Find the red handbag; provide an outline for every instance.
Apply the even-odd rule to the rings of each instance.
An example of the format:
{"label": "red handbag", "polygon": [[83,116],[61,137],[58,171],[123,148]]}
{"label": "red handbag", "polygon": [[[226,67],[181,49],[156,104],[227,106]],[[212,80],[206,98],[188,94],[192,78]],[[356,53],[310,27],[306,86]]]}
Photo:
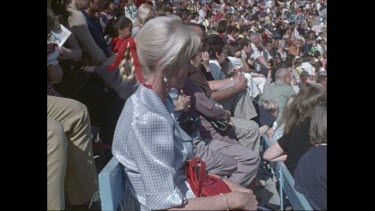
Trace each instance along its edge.
{"label": "red handbag", "polygon": [[[231,191],[227,184],[219,178],[213,177],[215,176],[206,175],[206,165],[204,161],[197,157],[187,161],[186,168],[186,173],[187,179],[189,183],[194,194],[198,197],[202,197],[218,195],[221,193],[227,193],[231,192]],[[198,164],[200,164],[199,173],[198,170]]]}

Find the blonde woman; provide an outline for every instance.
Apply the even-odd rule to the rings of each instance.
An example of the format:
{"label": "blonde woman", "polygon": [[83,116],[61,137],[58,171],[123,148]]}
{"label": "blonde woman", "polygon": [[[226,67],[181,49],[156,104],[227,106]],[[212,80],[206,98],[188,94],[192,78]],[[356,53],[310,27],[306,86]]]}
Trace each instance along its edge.
{"label": "blonde woman", "polygon": [[136,75],[140,85],[134,94],[127,100],[117,124],[114,140],[112,147],[113,154],[122,164],[127,177],[125,196],[125,210],[164,210],[168,209],[183,210],[225,210],[234,209],[255,210],[257,204],[255,197],[250,190],[224,179],[233,192],[220,195],[198,198],[194,195],[188,182],[187,182],[184,168],[187,160],[193,157],[192,139],[181,129],[172,115],[174,108],[173,101],[168,95],[171,88],[181,89],[184,85],[187,76],[190,59],[196,55],[201,44],[201,38],[176,16],[163,16],[154,18],[145,24],[134,39],[123,45],[124,50],[119,50],[119,57],[113,65],[124,64],[120,52],[131,52],[127,62],[130,62],[133,70],[121,72],[131,78],[135,78],[130,75]]}
{"label": "blonde woman", "polygon": [[147,21],[155,16],[155,12],[153,6],[148,3],[144,3],[138,8],[137,13],[137,17],[135,21],[134,22],[134,26],[132,30],[132,37],[134,37],[136,36],[138,32]]}

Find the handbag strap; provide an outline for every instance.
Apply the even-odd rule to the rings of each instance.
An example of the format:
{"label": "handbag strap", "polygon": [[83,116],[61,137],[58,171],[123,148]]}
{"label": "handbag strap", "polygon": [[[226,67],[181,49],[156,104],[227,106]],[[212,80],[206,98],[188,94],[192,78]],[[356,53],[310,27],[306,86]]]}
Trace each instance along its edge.
{"label": "handbag strap", "polygon": [[191,171],[194,171],[194,174],[190,174],[192,175],[196,175],[195,174],[194,168],[199,164],[200,164],[200,169],[198,179],[198,186],[197,195],[200,196],[201,194],[202,185],[205,174],[206,169],[206,165],[204,161],[197,157],[195,157],[189,161],[189,164]]}

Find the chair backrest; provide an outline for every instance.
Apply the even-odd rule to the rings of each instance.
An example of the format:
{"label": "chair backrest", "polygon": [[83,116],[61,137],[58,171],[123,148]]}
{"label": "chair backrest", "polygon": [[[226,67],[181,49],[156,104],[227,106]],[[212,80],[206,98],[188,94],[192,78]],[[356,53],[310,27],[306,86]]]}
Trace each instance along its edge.
{"label": "chair backrest", "polygon": [[[287,168],[286,167],[284,162],[282,161],[276,161],[278,162],[274,162],[274,169],[276,173],[276,175],[280,182],[280,189],[282,189],[285,193],[288,198],[288,199],[294,210],[313,210],[311,206],[305,197],[294,188],[295,183],[294,179]],[[265,149],[263,150],[265,150],[273,144],[268,138],[266,134],[262,136]],[[282,191],[280,191],[280,203],[282,209],[284,203],[283,202]]]}
{"label": "chair backrest", "polygon": [[[125,190],[125,178],[124,169],[120,162],[115,158],[113,157],[103,169],[99,174],[99,190],[101,201],[101,206],[103,211],[116,211],[122,202]],[[256,210],[265,211],[269,211],[270,209],[264,207],[258,206]]]}
{"label": "chair backrest", "polygon": [[123,166],[119,162],[114,156],[103,169],[99,174],[98,179],[99,177],[99,191],[101,200],[101,204],[102,210],[111,211],[116,211],[118,207],[122,201],[125,189],[125,179]]}

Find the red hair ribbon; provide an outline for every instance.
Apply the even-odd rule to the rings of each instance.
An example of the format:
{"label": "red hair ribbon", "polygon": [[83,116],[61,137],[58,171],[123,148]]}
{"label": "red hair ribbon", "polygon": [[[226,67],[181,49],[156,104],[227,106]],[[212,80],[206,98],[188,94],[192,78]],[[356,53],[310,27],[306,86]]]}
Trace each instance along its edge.
{"label": "red hair ribbon", "polygon": [[114,63],[110,65],[109,65],[108,69],[111,71],[115,69],[120,63],[123,58],[124,54],[126,50],[126,46],[127,46],[129,42],[129,47],[131,55],[134,61],[135,71],[136,76],[140,83],[144,85],[146,87],[150,89],[151,89],[151,85],[146,85],[144,81],[139,63],[139,61],[136,52],[136,48],[135,43],[133,38],[128,38],[123,42],[122,42],[118,49],[118,53]]}

